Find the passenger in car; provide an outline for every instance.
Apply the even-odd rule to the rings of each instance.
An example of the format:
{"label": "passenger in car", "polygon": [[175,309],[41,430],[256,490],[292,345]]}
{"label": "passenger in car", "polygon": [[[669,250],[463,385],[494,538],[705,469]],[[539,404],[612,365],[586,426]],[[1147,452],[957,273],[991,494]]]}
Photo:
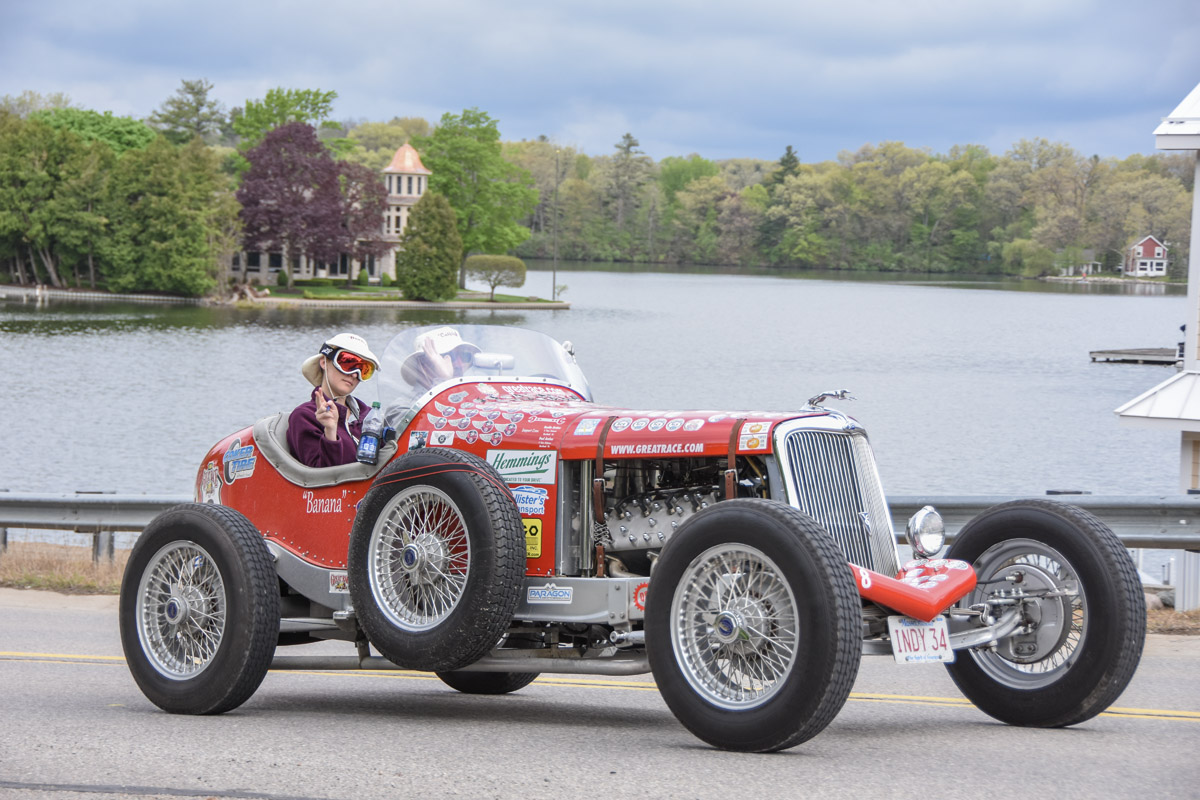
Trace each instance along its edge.
{"label": "passenger in car", "polygon": [[428,389],[443,381],[462,376],[471,364],[473,355],[480,352],[480,347],[463,341],[459,332],[454,328],[446,326],[424,333],[415,340],[415,351],[406,358],[401,367],[402,378],[411,385],[423,389]]}
{"label": "passenger in car", "polygon": [[350,394],[362,380],[368,380],[379,367],[379,362],[362,337],[351,333],[340,333],[322,344],[317,355],[311,356],[302,363],[301,372],[315,387],[310,400],[296,407],[289,417],[287,439],[290,451],[298,460],[310,467],[330,467],[354,462],[363,418],[369,406]]}

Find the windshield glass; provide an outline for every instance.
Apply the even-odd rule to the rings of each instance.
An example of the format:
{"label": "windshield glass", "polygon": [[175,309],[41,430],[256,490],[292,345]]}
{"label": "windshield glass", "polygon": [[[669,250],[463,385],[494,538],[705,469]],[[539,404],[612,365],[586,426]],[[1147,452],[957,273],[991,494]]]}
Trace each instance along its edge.
{"label": "windshield glass", "polygon": [[539,380],[548,379],[567,385],[590,400],[591,394],[585,377],[566,347],[547,335],[515,327],[478,325],[454,325],[413,328],[402,331],[391,340],[380,355],[379,388],[388,424],[398,428],[408,409],[424,402],[431,391],[444,384],[477,377],[502,377],[510,380],[523,378]]}

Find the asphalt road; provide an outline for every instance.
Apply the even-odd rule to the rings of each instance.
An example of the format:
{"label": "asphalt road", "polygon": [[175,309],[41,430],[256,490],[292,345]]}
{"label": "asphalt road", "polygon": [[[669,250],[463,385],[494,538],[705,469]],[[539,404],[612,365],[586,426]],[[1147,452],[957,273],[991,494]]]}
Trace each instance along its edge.
{"label": "asphalt road", "polygon": [[682,729],[665,706],[649,677],[618,679],[546,676],[512,696],[490,697],[459,695],[433,677],[413,673],[271,672],[250,702],[223,717],[181,717],[164,714],[143,698],[124,665],[117,636],[116,598],[82,598],[0,589],[0,797],[20,800],[205,797],[261,798],[530,797],[862,798],[913,797],[1196,798],[1200,791],[1200,637],[1151,637],[1135,680],[1109,713],[1066,731],[1023,729],[996,723],[964,701],[940,666],[898,666],[888,658],[866,658],[848,704],[823,734],[787,752],[769,755],[732,754],[711,749]]}

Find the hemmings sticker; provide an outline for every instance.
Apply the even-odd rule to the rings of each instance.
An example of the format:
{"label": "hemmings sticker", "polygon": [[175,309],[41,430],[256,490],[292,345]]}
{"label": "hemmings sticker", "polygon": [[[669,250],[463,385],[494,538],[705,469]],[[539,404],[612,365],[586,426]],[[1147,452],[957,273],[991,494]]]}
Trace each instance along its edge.
{"label": "hemmings sticker", "polygon": [[522,516],[539,516],[544,515],[548,493],[548,489],[532,486],[521,486],[511,489]]}
{"label": "hemmings sticker", "polygon": [[540,586],[528,586],[526,601],[529,604],[571,604],[573,597],[573,587],[559,587],[551,582]]}
{"label": "hemmings sticker", "polygon": [[222,457],[224,480],[228,485],[239,478],[249,477],[253,474],[256,461],[253,445],[242,446],[240,438],[234,440]]}
{"label": "hemmings sticker", "polygon": [[349,594],[348,577],[348,573],[344,572],[331,572],[329,577],[330,581],[329,592],[337,594]]}
{"label": "hemmings sticker", "polygon": [[[526,450],[522,451],[512,450],[492,450],[487,453],[487,462],[495,468],[505,482],[511,484],[527,483],[549,485],[556,483],[556,451]],[[497,434],[496,443],[501,439]]]}

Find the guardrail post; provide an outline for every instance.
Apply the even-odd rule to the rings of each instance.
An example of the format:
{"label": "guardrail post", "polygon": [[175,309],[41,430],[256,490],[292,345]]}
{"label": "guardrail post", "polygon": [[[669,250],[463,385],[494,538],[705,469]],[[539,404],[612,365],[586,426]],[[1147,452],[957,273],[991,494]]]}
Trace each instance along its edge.
{"label": "guardrail post", "polygon": [[7,527],[0,526],[0,553],[6,552],[8,548],[8,531]]}
{"label": "guardrail post", "polygon": [[1175,610],[1182,612],[1189,611],[1200,607],[1200,552],[1188,551],[1183,553],[1179,565],[1178,574],[1179,578],[1175,585]]}
{"label": "guardrail post", "polygon": [[93,533],[93,562],[99,565],[102,554],[106,556],[109,563],[113,563],[115,558],[114,535],[112,531],[104,530]]}

